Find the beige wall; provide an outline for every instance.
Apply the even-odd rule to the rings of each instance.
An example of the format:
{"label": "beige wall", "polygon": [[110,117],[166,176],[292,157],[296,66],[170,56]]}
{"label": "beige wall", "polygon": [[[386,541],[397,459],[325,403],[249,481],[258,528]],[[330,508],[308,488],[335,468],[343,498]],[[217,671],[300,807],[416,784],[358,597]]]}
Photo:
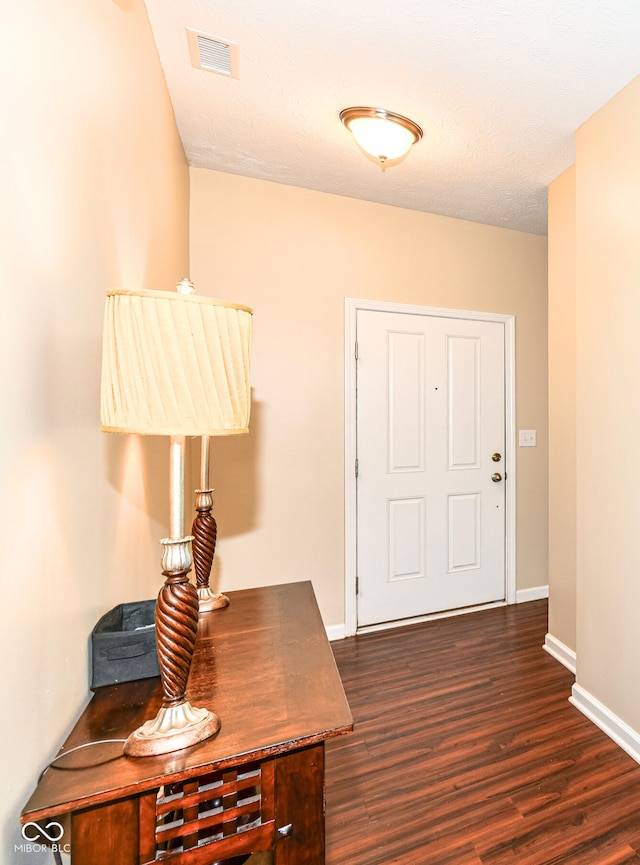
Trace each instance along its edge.
{"label": "beige wall", "polygon": [[344,297],[348,297],[515,314],[517,342],[517,426],[538,430],[538,448],[518,450],[518,589],[548,584],[547,391],[547,337],[546,238],[402,209],[199,169],[191,169],[191,276],[201,292],[249,304],[255,308],[252,380],[254,404],[251,433],[246,439],[215,440],[211,464],[219,532],[215,580],[221,590],[312,578],[326,625],[344,624],[343,327]]}
{"label": "beige wall", "polygon": [[636,79],[578,130],[576,140],[577,341],[577,567],[577,683],[631,727],[640,732],[640,629],[637,622],[640,597],[638,530],[640,523],[640,462],[638,458],[640,338],[640,78]]}
{"label": "beige wall", "polygon": [[575,211],[576,173],[574,165],[549,186],[549,334],[549,634],[575,654],[576,646],[576,320],[576,215]]}
{"label": "beige wall", "polygon": [[24,863],[31,860],[27,853],[13,853],[20,838],[18,815],[45,764],[53,757],[88,694],[88,636],[98,617],[117,602],[155,595],[161,582],[159,538],[166,534],[165,491],[166,444],[101,434],[99,427],[99,378],[104,290],[117,284],[171,289],[188,266],[188,172],[142,0],[66,0],[63,4],[36,0],[5,10],[0,38],[3,133],[0,139],[0,215],[2,423],[1,518],[3,620],[2,635],[2,773],[0,861]]}

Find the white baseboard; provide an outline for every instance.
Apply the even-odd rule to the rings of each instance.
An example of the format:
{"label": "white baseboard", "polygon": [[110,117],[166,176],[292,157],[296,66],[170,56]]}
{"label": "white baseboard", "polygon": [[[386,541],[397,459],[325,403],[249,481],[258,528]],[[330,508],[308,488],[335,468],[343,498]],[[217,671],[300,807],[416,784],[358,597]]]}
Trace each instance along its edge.
{"label": "white baseboard", "polygon": [[640,763],[640,734],[630,727],[623,721],[578,684],[574,684],[569,702],[578,709],[637,762]]}
{"label": "white baseboard", "polygon": [[343,639],[346,637],[346,628],[345,624],[340,624],[342,625],[327,626],[325,630],[329,641],[333,641]]}
{"label": "white baseboard", "polygon": [[540,586],[516,591],[516,603],[522,603],[541,599],[545,599],[549,597],[549,585],[544,585]]}
{"label": "white baseboard", "polygon": [[545,651],[562,664],[575,675],[576,673],[576,653],[559,640],[547,632],[543,648]]}

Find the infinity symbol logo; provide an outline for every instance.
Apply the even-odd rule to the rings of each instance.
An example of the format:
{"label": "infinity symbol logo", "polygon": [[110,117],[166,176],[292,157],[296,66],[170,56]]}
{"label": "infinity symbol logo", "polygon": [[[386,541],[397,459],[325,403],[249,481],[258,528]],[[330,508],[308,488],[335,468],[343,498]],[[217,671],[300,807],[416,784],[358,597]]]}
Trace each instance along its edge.
{"label": "infinity symbol logo", "polygon": [[[31,841],[36,841],[43,837],[50,842],[56,842],[60,840],[64,833],[64,829],[62,825],[55,821],[51,821],[43,828],[34,822],[28,822],[22,828],[21,833],[24,840]],[[36,834],[30,834],[32,830],[35,830]],[[51,830],[50,834],[45,830]]]}

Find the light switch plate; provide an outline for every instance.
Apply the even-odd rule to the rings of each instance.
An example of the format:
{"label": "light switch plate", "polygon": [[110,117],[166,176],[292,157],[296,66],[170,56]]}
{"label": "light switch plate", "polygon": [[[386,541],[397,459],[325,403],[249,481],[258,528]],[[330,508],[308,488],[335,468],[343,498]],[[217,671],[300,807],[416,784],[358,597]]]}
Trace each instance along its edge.
{"label": "light switch plate", "polygon": [[519,447],[536,447],[536,430],[519,430]]}

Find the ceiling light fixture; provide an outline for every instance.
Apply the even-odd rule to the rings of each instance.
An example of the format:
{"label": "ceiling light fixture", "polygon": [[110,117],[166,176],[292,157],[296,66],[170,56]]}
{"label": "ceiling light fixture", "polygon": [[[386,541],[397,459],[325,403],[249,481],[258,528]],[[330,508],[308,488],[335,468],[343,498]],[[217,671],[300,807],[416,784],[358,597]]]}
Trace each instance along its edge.
{"label": "ceiling light fixture", "polygon": [[406,156],[413,145],[423,137],[423,130],[413,121],[399,114],[379,108],[363,107],[351,107],[342,110],[339,115],[342,122],[353,135],[357,143],[367,156],[380,165],[383,171],[388,163],[396,163]]}

